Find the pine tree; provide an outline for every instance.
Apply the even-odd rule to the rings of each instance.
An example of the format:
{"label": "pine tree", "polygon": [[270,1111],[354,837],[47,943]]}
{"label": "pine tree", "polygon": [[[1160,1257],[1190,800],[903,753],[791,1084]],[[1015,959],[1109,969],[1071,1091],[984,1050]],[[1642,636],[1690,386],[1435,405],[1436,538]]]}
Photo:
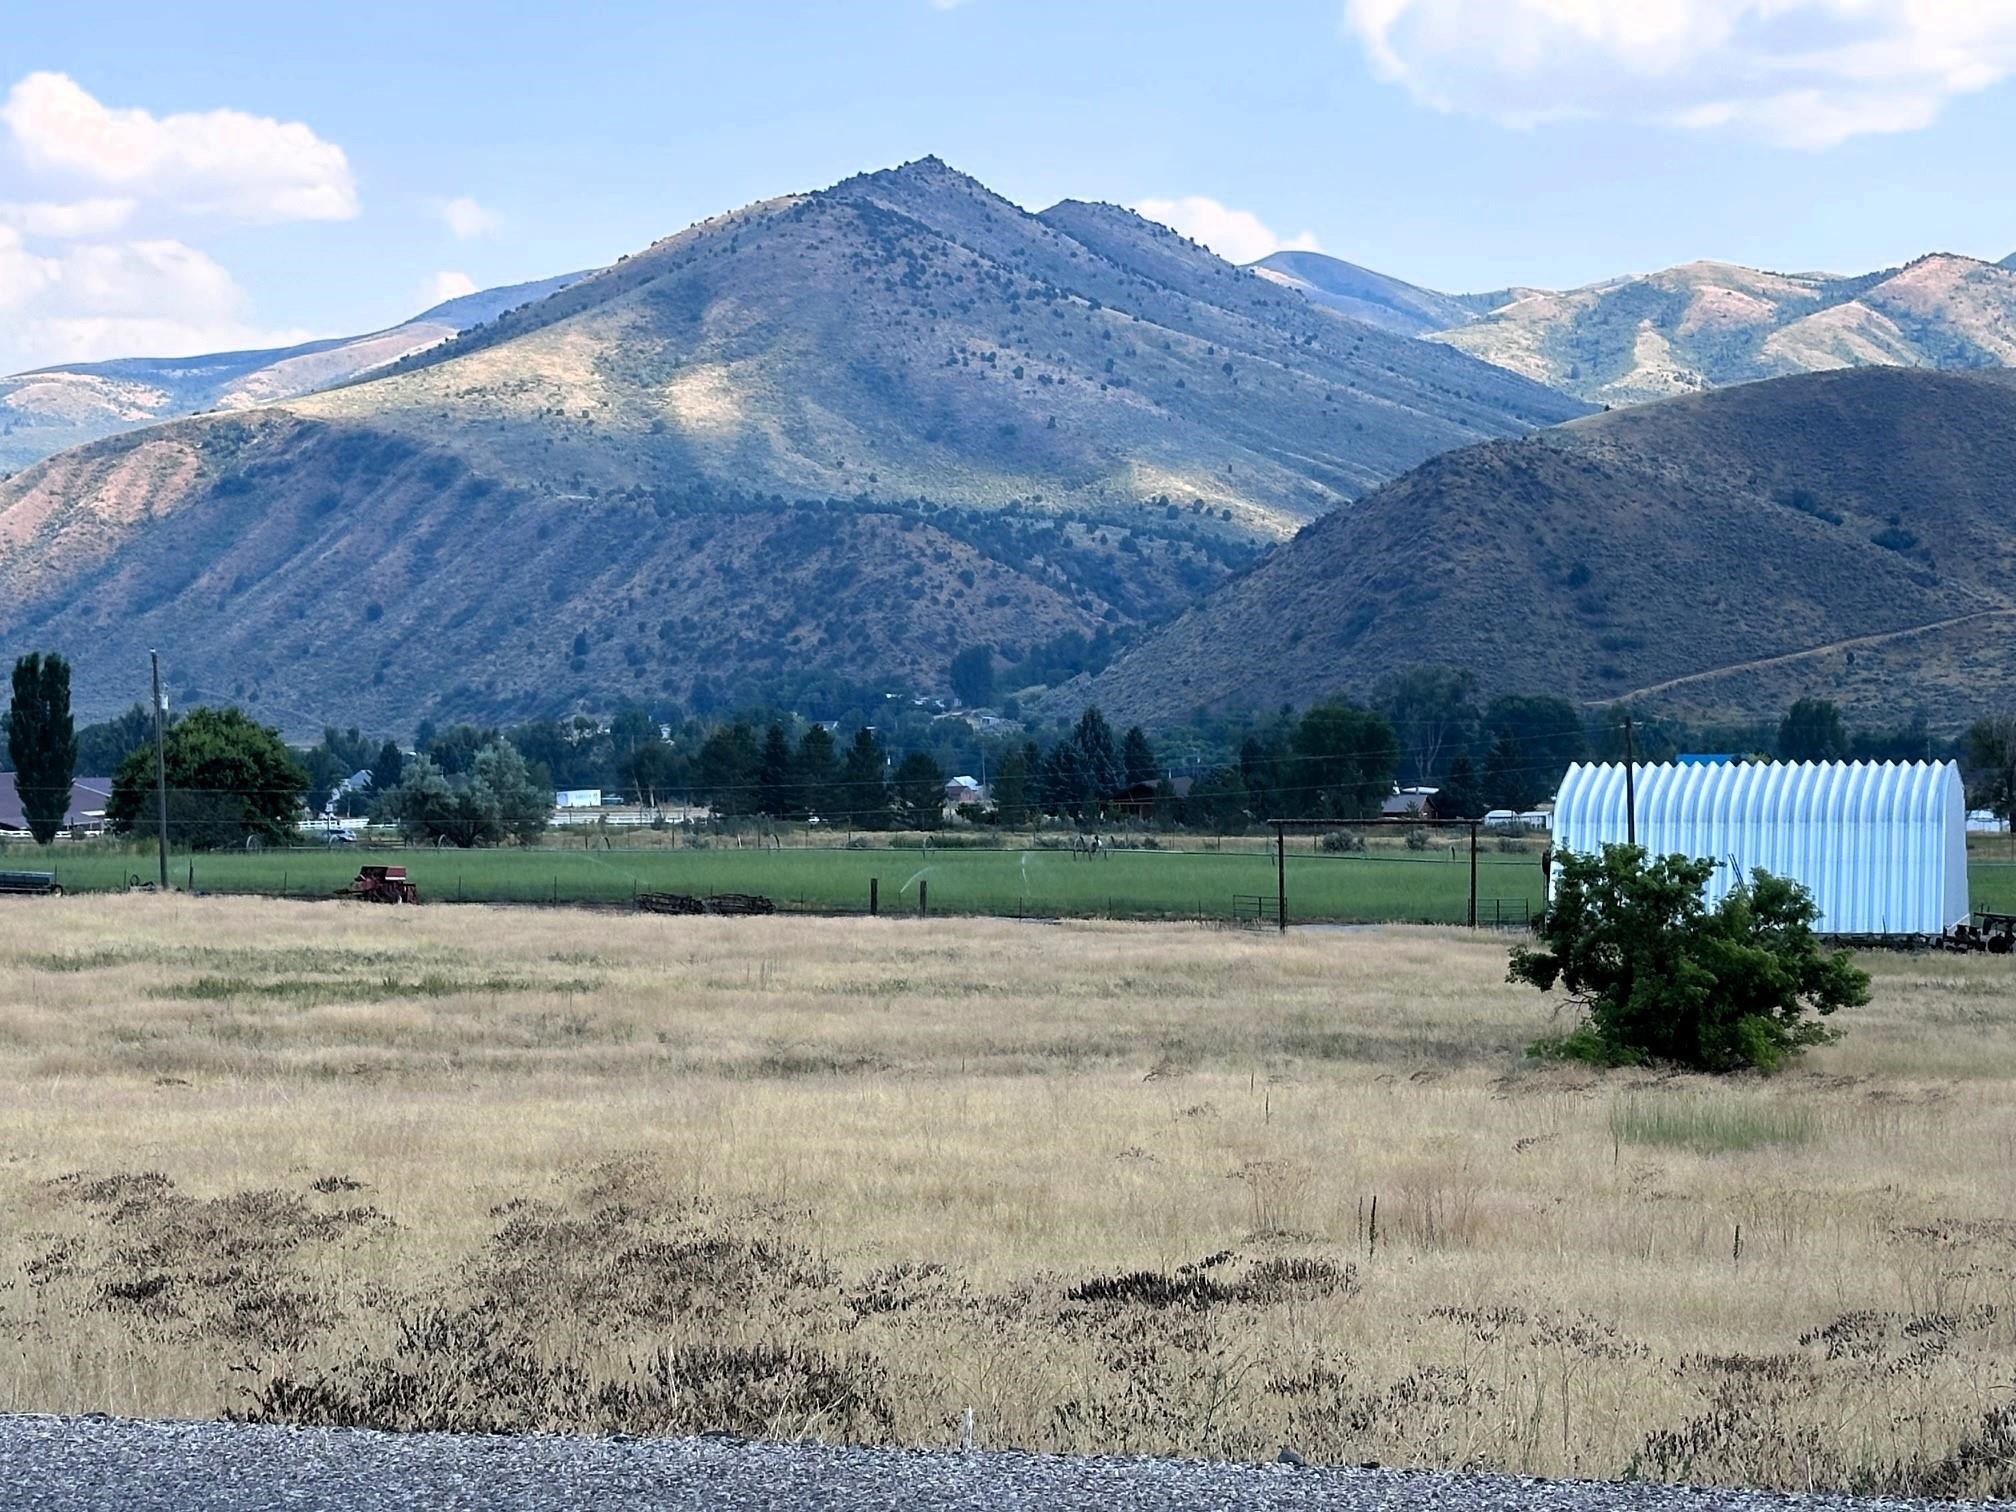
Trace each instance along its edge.
{"label": "pine tree", "polygon": [[942,826],[945,800],[945,774],[928,752],[917,751],[907,755],[897,768],[893,784],[900,820],[906,828],[928,830]]}
{"label": "pine tree", "polygon": [[1157,762],[1153,747],[1143,729],[1136,724],[1127,731],[1123,742],[1122,755],[1125,783],[1130,788],[1139,784],[1153,784],[1157,777]]}
{"label": "pine tree", "polygon": [[1445,779],[1434,797],[1434,808],[1437,817],[1444,820],[1475,819],[1482,817],[1485,807],[1471,759],[1460,755],[1452,764]]}
{"label": "pine tree", "polygon": [[1110,725],[1095,705],[1083,711],[1070,739],[1078,758],[1081,803],[1088,817],[1126,785],[1126,768]]}
{"label": "pine tree", "polygon": [[834,787],[837,771],[835,746],[831,733],[822,725],[816,723],[809,726],[801,738],[794,762],[794,776],[798,807],[804,812],[830,820],[834,808],[844,808],[844,802],[836,804]]}
{"label": "pine tree", "polygon": [[397,743],[388,739],[381,747],[372,765],[372,791],[374,795],[382,795],[397,787],[401,780],[405,758]]}
{"label": "pine tree", "polygon": [[840,781],[843,813],[852,827],[877,830],[886,827],[890,815],[885,780],[885,755],[873,731],[865,727],[857,731],[842,765]]}
{"label": "pine tree", "polygon": [[1020,827],[1029,821],[1029,793],[1031,769],[1027,753],[1023,748],[1012,748],[1001,760],[994,777],[993,796],[997,821],[1003,826]]}
{"label": "pine tree", "polygon": [[772,723],[766,732],[758,763],[756,811],[775,818],[792,817],[799,809],[795,792],[793,752],[781,724]]}
{"label": "pine tree", "polygon": [[12,697],[8,720],[8,747],[25,819],[36,842],[50,844],[66,819],[76,770],[77,740],[70,707],[70,668],[59,654],[29,653],[18,660],[13,669]]}

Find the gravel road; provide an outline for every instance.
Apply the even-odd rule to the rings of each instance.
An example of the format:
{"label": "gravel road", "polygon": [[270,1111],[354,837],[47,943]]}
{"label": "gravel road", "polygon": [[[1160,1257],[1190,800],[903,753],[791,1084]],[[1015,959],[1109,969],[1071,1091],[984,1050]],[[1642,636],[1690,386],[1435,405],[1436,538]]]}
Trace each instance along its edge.
{"label": "gravel road", "polygon": [[1628,1508],[1665,1512],[1807,1512],[1943,1505],[1429,1473],[1213,1464],[1167,1460],[823,1448],[735,1440],[414,1435],[0,1414],[0,1505],[12,1512],[197,1509],[496,1509],[513,1507],[811,1512],[892,1508],[1000,1512],[1137,1509],[1141,1512],[1297,1512],[1416,1508],[1455,1512],[1544,1507],[1594,1512]]}

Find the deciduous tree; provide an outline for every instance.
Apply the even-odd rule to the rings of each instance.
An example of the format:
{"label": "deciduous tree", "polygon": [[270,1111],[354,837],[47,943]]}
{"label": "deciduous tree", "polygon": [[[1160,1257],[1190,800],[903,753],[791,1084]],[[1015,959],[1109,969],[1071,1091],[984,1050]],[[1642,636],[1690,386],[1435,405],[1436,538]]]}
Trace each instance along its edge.
{"label": "deciduous tree", "polygon": [[[183,716],[165,738],[170,837],[175,843],[202,850],[237,846],[252,838],[283,844],[296,834],[309,777],[274,729],[256,723],[236,708],[198,708]],[[155,752],[150,744],[130,752],[118,769],[107,811],[108,824],[117,833],[148,833],[155,822]]]}
{"label": "deciduous tree", "polygon": [[1717,863],[1678,856],[1649,858],[1641,847],[1609,844],[1600,855],[1559,854],[1555,862],[1553,899],[1540,928],[1540,946],[1514,949],[1508,978],[1548,991],[1560,984],[1583,1012],[1582,1023],[1567,1036],[1540,1042],[1534,1052],[1614,1065],[1659,1061],[1712,1072],[1777,1069],[1805,1048],[1835,1037],[1820,1019],[1868,1000],[1869,978],[1846,953],[1823,952],[1812,930],[1819,911],[1804,887],[1758,869],[1710,910],[1703,895]]}

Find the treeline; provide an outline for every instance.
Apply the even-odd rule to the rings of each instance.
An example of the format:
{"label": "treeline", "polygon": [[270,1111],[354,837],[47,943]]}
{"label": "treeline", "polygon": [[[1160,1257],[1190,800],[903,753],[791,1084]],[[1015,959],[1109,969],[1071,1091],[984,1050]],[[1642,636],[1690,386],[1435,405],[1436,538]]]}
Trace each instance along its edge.
{"label": "treeline", "polygon": [[[1801,699],[1776,721],[1704,727],[1615,707],[1592,712],[1555,696],[1514,694],[1483,700],[1472,673],[1422,667],[1384,679],[1364,703],[1342,698],[1270,715],[1200,715],[1179,726],[1117,731],[1095,707],[1068,724],[987,731],[927,700],[825,680],[798,689],[847,715],[815,719],[777,706],[720,714],[626,706],[609,719],[534,720],[505,728],[422,723],[409,742],[330,726],[313,746],[292,749],[237,710],[194,710],[168,724],[171,821],[178,839],[205,846],[286,837],[302,811],[394,823],[412,838],[466,845],[532,840],[546,825],[556,790],[599,789],[648,806],[701,806],[726,819],[754,816],[871,828],[929,828],[945,822],[948,802],[965,821],[1016,826],[1050,820],[1087,824],[1120,818],[1230,830],[1275,817],[1348,821],[1374,816],[1397,785],[1433,789],[1439,818],[1476,818],[1493,809],[1526,810],[1550,797],[1571,762],[1624,758],[1628,717],[1637,759],[1658,762],[1688,751],[1783,760],[1960,760],[1973,804],[2007,816],[2016,793],[2016,717],[1980,721],[1959,740],[1934,736],[1920,719],[1890,728],[1852,728],[1828,701]],[[53,657],[21,660],[3,749],[37,769],[38,813],[67,800],[69,773],[114,773],[113,826],[145,830],[154,764],[151,713],[137,704],[112,720],[70,729],[67,664]],[[979,778],[989,797],[946,790],[952,775]]]}

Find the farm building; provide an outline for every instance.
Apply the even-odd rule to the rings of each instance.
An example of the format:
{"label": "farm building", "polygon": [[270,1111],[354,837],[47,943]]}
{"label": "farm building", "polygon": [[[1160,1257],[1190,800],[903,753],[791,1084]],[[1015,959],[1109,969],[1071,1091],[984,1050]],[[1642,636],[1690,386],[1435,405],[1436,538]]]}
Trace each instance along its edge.
{"label": "farm building", "polygon": [[[109,802],[113,780],[108,777],[78,777],[73,780],[71,796],[63,825],[73,833],[98,832],[104,829],[104,812]],[[27,824],[14,773],[0,773],[0,835],[27,832]]]}
{"label": "farm building", "polygon": [[[1718,863],[1707,893],[1712,905],[1755,867],[1797,880],[1810,890],[1822,913],[1817,928],[1831,934],[1937,934],[1969,918],[1964,797],[1960,773],[1952,763],[1759,763],[1638,765],[1635,770],[1636,841],[1654,855],[1681,854]],[[1621,764],[1571,765],[1560,789],[1554,816],[1555,846],[1583,854],[1627,839],[1625,769]]]}

